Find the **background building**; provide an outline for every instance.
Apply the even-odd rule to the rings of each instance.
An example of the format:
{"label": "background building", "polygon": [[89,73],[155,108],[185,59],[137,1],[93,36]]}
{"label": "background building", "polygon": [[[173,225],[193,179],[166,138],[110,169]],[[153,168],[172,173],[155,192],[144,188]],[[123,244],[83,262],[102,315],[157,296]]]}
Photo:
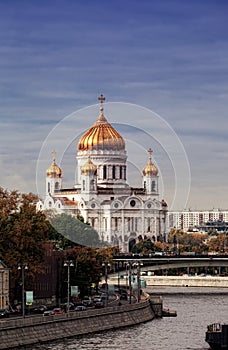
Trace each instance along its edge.
{"label": "background building", "polygon": [[46,171],[46,198],[37,202],[37,210],[43,210],[52,209],[59,213],[63,212],[75,215],[80,214],[98,233],[102,241],[118,245],[122,251],[129,251],[139,236],[150,238],[154,241],[166,241],[166,229],[167,205],[165,201],[159,199],[159,192],[158,169],[152,161],[152,149],[148,150],[149,158],[145,166],[142,170],[142,185],[139,189],[131,187],[127,181],[127,154],[124,139],[105,118],[103,104],[105,99],[102,94],[99,98],[100,104],[100,114],[94,125],[88,129],[78,142],[77,155],[77,163],[78,183],[69,189],[64,188],[62,184],[62,171],[56,163],[55,154],[51,165]]}
{"label": "background building", "polygon": [[3,309],[8,308],[9,304],[9,269],[1,260],[0,263],[0,309]]}
{"label": "background building", "polygon": [[169,229],[171,228],[186,229],[194,227],[201,226],[206,223],[209,222],[214,222],[218,221],[223,222],[228,222],[228,210],[224,210],[218,209],[194,211],[189,209],[190,210],[178,211],[170,211],[168,215],[168,225]]}

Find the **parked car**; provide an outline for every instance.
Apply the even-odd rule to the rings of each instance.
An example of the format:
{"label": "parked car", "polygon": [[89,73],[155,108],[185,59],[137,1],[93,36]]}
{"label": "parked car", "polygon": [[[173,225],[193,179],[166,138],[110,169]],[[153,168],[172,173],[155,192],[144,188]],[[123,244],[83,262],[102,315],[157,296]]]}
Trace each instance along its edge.
{"label": "parked car", "polygon": [[[65,303],[60,305],[63,310],[67,311],[68,307],[68,305],[69,304]],[[69,310],[74,310],[75,306],[74,303],[70,302],[69,305]]]}
{"label": "parked car", "polygon": [[8,318],[10,313],[9,312],[7,309],[0,309],[0,318]]}
{"label": "parked car", "polygon": [[40,314],[45,313],[43,312],[48,310],[46,309],[48,309],[46,305],[39,305],[35,307],[31,310],[31,312]]}
{"label": "parked car", "polygon": [[87,308],[83,305],[79,306],[77,306],[75,307],[75,311],[85,311],[86,309]]}
{"label": "parked car", "polygon": [[94,303],[98,302],[102,302],[101,296],[99,295],[100,296],[95,296],[93,297],[93,301]]}
{"label": "parked car", "polygon": [[45,312],[44,310],[43,316],[48,316],[55,315],[55,314],[54,310],[46,310]]}
{"label": "parked car", "polygon": [[55,308],[53,309],[54,313],[55,314],[64,314],[64,311],[60,308]]}
{"label": "parked car", "polygon": [[93,301],[91,300],[83,300],[83,305],[88,308],[89,307],[93,307],[94,305]]}
{"label": "parked car", "polygon": [[101,301],[99,301],[95,303],[95,308],[104,308],[104,303]]}

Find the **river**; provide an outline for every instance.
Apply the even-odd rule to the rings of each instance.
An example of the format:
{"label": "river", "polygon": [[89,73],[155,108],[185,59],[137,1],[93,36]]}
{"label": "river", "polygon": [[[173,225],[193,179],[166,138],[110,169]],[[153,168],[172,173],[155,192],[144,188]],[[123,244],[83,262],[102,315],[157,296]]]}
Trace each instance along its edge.
{"label": "river", "polygon": [[168,308],[177,311],[177,317],[165,317],[161,319],[156,319],[150,322],[136,326],[113,331],[102,332],[77,338],[70,339],[48,344],[29,347],[30,350],[128,350],[208,350],[210,346],[204,341],[207,324],[215,322],[228,322],[228,289],[204,288],[160,288],[153,288],[154,293],[162,296],[164,308]]}

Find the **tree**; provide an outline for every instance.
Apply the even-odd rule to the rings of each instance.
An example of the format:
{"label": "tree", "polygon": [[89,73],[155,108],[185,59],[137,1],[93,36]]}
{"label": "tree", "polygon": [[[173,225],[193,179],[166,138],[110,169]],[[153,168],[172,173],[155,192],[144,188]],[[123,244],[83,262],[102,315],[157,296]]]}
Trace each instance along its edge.
{"label": "tree", "polygon": [[11,287],[18,287],[17,282],[20,278],[18,267],[18,263],[27,263],[29,268],[27,273],[28,277],[27,280],[28,282],[33,280],[36,273],[43,270],[42,259],[43,261],[43,249],[42,244],[48,237],[50,227],[46,218],[42,212],[36,212],[36,203],[38,199],[33,193],[26,194],[22,194],[17,191],[10,191],[0,188],[0,259],[4,261],[10,269],[10,281]]}
{"label": "tree", "polygon": [[[91,286],[94,284],[98,287],[102,275],[104,271],[102,264],[104,261],[108,261],[112,266],[113,248],[105,248],[97,249],[89,247],[82,247],[76,246],[71,249],[65,250],[65,260],[72,260],[74,264],[71,271],[71,285],[78,286],[80,291],[80,297],[90,294],[91,290]],[[62,280],[68,280],[66,275],[67,271],[63,268],[63,276]],[[65,286],[65,293],[62,293],[66,295],[66,283]]]}
{"label": "tree", "polygon": [[89,225],[84,223],[83,217],[74,217],[65,213],[57,215],[50,219],[50,222],[56,232],[55,240],[63,239],[64,244],[63,248],[75,246],[75,243],[84,246],[95,247],[99,247],[100,243],[99,236],[96,230],[95,230]]}

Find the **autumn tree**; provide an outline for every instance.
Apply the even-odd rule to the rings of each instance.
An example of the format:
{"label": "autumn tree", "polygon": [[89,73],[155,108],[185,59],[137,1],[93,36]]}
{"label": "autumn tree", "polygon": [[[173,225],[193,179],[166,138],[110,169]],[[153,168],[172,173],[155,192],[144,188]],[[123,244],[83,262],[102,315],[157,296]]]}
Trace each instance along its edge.
{"label": "autumn tree", "polygon": [[0,259],[5,262],[10,269],[10,277],[11,287],[18,287],[17,284],[20,277],[18,266],[19,263],[27,263],[29,268],[27,273],[28,277],[27,280],[32,282],[37,272],[41,272],[43,268],[42,264],[44,251],[42,245],[43,242],[48,238],[50,226],[44,215],[40,212],[36,212],[36,208],[37,196],[31,193],[27,194],[22,194],[17,191],[8,191],[0,187]]}

